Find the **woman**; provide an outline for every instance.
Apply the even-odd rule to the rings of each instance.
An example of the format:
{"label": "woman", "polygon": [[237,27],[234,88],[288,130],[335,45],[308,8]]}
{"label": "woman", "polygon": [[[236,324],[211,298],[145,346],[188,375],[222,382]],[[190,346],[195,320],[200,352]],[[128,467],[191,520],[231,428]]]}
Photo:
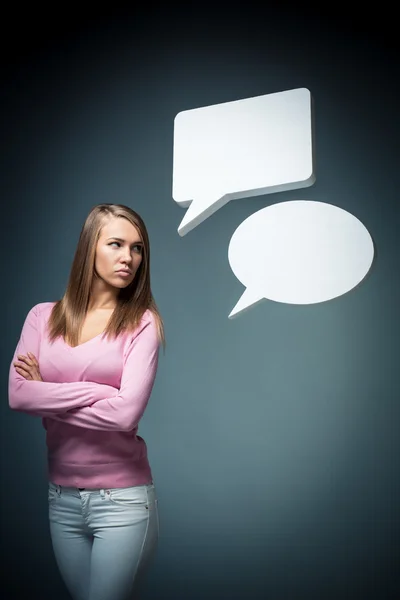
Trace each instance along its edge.
{"label": "woman", "polygon": [[150,289],[150,250],[146,227],[137,213],[124,205],[100,204],[91,210],[82,228],[66,291],[61,301],[36,304],[27,315],[10,369],[9,388],[9,404],[12,409],[43,417],[48,453],[50,533],[56,560],[63,579],[74,600],[124,600],[132,597],[138,578],[154,551],[158,540],[158,516],[156,495],[144,440],[137,435],[138,425],[150,396],[156,373],[160,342],[164,343],[163,324]]}

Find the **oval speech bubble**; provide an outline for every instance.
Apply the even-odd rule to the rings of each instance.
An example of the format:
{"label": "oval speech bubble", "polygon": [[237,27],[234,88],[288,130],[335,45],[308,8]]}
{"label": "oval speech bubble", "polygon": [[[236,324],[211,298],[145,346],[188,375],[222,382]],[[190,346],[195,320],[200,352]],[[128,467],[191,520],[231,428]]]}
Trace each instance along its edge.
{"label": "oval speech bubble", "polygon": [[297,200],[278,203],[260,210],[241,223],[231,238],[228,251],[228,259],[233,273],[247,288],[228,317],[233,317],[265,298],[279,302],[293,304],[309,304],[322,302],[341,296],[358,285],[367,274],[373,262],[374,246],[369,232],[357,218],[343,209],[327,203]]}

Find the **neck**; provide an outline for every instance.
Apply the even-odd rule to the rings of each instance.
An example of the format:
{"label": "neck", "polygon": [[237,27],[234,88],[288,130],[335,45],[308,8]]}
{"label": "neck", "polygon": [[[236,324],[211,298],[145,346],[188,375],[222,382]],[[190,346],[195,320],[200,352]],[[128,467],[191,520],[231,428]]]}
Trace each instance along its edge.
{"label": "neck", "polygon": [[98,310],[112,310],[116,307],[117,303],[117,298],[119,291],[118,289],[108,286],[102,281],[97,280],[93,282],[92,290],[90,296],[88,308],[88,312]]}

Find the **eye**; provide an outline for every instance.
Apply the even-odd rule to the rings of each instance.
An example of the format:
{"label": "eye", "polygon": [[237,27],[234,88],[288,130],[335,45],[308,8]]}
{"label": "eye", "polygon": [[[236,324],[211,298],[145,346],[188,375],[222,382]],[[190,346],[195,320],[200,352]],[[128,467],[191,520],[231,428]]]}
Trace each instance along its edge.
{"label": "eye", "polygon": [[109,245],[111,246],[115,244],[117,247],[120,247],[120,243],[115,241],[113,243],[112,241]]}
{"label": "eye", "polygon": [[134,253],[135,252],[139,254],[142,254],[142,246],[140,245],[137,245],[133,246]]}

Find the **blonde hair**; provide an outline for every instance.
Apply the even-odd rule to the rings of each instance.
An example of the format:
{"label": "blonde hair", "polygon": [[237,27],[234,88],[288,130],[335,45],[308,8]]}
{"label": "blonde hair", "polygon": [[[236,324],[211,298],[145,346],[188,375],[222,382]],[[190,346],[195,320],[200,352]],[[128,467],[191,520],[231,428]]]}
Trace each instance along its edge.
{"label": "blonde hair", "polygon": [[104,333],[106,337],[116,336],[124,330],[134,330],[139,324],[146,310],[150,310],[154,316],[160,341],[165,348],[165,340],[163,322],[153,297],[150,284],[150,247],[147,229],[141,217],[133,210],[126,206],[118,204],[100,204],[93,207],[88,215],[82,228],[72,264],[69,279],[66,290],[63,296],[55,305],[52,310],[49,321],[49,339],[52,341],[61,336],[73,346],[78,345],[79,337],[88,308],[93,280],[95,273],[95,259],[97,242],[103,227],[109,217],[115,217],[127,219],[139,232],[143,245],[142,260],[134,279],[127,287],[120,290],[117,299],[117,305],[114,310]]}

